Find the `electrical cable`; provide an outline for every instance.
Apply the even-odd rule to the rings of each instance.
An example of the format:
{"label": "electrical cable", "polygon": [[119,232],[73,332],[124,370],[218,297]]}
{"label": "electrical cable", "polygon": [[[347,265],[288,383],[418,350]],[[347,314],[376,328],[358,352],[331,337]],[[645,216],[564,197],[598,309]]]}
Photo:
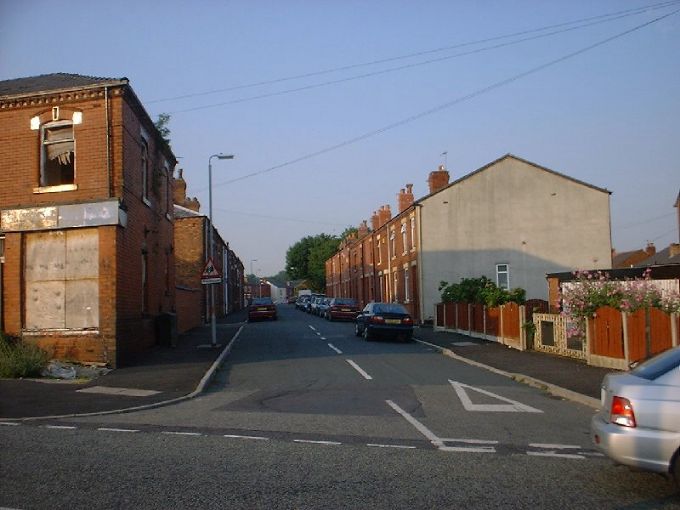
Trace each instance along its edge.
{"label": "electrical cable", "polygon": [[359,135],[335,144],[262,170],[252,172],[239,177],[218,183],[214,187],[227,185],[271,172],[339,149],[359,142],[449,108],[499,88],[568,60],[651,25],[678,13],[680,9],[663,15],[567,54],[560,57],[507,78],[450,101],[438,105],[382,127]]}
{"label": "electrical cable", "polygon": [[677,4],[679,0],[672,0],[647,6],[624,10],[580,19],[504,35],[487,38],[423,51],[361,63],[352,64],[323,70],[309,72],[275,79],[261,81],[212,90],[146,101],[145,104],[151,104],[197,97],[250,88],[317,76],[396,61],[455,49],[529,34],[576,24],[594,20],[613,17],[613,19],[640,14],[650,11],[672,6]]}

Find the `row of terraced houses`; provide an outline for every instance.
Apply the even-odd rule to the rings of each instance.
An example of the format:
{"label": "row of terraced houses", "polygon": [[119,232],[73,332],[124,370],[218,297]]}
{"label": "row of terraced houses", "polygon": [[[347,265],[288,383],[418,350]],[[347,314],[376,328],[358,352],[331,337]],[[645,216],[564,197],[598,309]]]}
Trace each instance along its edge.
{"label": "row of terraced houses", "polygon": [[463,278],[486,276],[503,288],[522,287],[530,298],[548,300],[546,275],[582,268],[596,269],[613,267],[610,224],[610,192],[513,155],[508,154],[451,182],[449,170],[442,166],[428,175],[428,195],[415,201],[412,184],[408,184],[397,195],[398,209],[393,216],[390,205],[384,205],[359,226],[357,234],[345,239],[336,253],[326,261],[326,291],[329,296],[355,297],[362,306],[371,301],[402,302],[414,317],[421,322],[432,320],[436,304],[440,299],[440,282],[457,283]]}
{"label": "row of terraced houses", "polygon": [[175,177],[176,158],[126,79],[111,79],[61,73],[0,81],[0,327],[3,332],[40,345],[57,358],[116,366],[127,363],[136,354],[157,344],[172,344],[178,333],[202,324],[209,315],[208,285],[201,285],[201,273],[209,256],[223,278],[216,288],[216,316],[224,315],[243,306],[243,264],[215,230],[212,251],[208,241],[211,224],[199,210],[198,200],[187,198],[183,176]]}

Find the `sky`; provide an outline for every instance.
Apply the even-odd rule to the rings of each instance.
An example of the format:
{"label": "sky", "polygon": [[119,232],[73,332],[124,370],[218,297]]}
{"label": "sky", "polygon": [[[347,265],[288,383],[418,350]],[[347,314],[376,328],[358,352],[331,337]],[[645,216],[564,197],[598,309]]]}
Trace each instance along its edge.
{"label": "sky", "polygon": [[680,185],[680,2],[652,0],[476,1],[337,0],[129,1],[69,0],[67,9],[59,2],[36,0],[0,0],[0,80],[60,72],[112,78],[126,77],[152,118],[169,112],[172,147],[187,182],[187,195],[197,197],[208,214],[208,161],[214,153],[234,154],[234,160],[212,160],[213,218],[217,228],[243,262],[246,270],[266,277],[284,269],[286,250],[305,236],[327,233],[337,235],[369,218],[383,204],[397,211],[397,193],[411,182],[416,199],[427,194],[428,173],[445,163],[453,181],[509,153],[611,192],[612,245],[617,251],[637,250],[652,241],[659,250],[678,240],[676,200]]}

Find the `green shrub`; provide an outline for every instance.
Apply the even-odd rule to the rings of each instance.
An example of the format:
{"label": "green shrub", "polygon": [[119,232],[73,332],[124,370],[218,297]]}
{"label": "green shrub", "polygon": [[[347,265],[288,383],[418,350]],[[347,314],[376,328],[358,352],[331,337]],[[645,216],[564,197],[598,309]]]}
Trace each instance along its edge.
{"label": "green shrub", "polygon": [[41,372],[47,364],[49,357],[47,353],[36,346],[21,342],[16,339],[8,337],[0,333],[0,377],[5,378],[12,378],[35,377],[40,376]]}
{"label": "green shrub", "polygon": [[448,282],[441,281],[439,286],[442,302],[450,302],[475,303],[484,304],[489,307],[496,307],[509,302],[514,302],[518,304],[523,304],[526,299],[526,293],[524,289],[518,288],[507,290],[498,287],[495,283],[485,276],[477,278],[462,278],[460,283],[448,284]]}

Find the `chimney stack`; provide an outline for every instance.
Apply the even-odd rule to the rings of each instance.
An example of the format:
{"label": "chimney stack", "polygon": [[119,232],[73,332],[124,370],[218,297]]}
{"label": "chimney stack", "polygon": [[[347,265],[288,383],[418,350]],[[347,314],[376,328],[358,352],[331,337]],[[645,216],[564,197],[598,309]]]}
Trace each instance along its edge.
{"label": "chimney stack", "polygon": [[407,209],[412,205],[414,201],[414,197],[412,191],[413,184],[406,184],[406,189],[402,189],[398,195],[398,201],[399,213],[401,213]]}
{"label": "chimney stack", "polygon": [[653,242],[648,242],[646,247],[644,251],[649,256],[655,255],[656,253],[656,248]]}
{"label": "chimney stack", "polygon": [[173,200],[174,204],[181,206],[199,213],[200,207],[200,202],[195,198],[187,198],[186,193],[186,182],[183,178],[183,169],[179,169],[178,175],[177,179],[173,177]]}
{"label": "chimney stack", "polygon": [[446,170],[444,165],[439,165],[438,170],[434,171],[429,174],[428,182],[430,194],[434,193],[448,186],[449,182],[449,172]]}
{"label": "chimney stack", "polygon": [[381,227],[387,223],[388,223],[392,216],[391,213],[390,206],[388,205],[383,205],[378,212],[379,218],[379,227]]}
{"label": "chimney stack", "polygon": [[366,219],[359,225],[358,230],[358,235],[360,239],[367,235],[369,232],[369,230]]}
{"label": "chimney stack", "polygon": [[374,211],[372,217],[371,215],[371,220],[372,230],[375,231],[380,227],[380,218],[378,212]]}

